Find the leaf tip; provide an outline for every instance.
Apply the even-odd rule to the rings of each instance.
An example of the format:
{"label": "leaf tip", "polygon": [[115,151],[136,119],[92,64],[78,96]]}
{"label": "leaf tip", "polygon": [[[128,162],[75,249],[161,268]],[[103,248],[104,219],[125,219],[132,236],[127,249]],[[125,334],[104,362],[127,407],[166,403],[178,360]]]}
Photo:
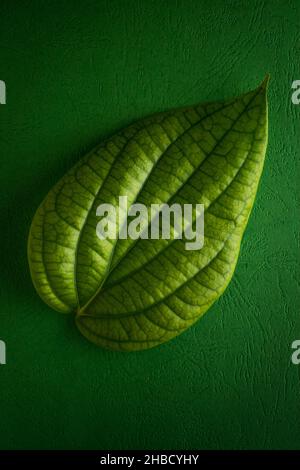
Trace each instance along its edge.
{"label": "leaf tip", "polygon": [[258,88],[262,90],[267,90],[270,79],[270,75],[268,72],[265,77],[261,83]]}

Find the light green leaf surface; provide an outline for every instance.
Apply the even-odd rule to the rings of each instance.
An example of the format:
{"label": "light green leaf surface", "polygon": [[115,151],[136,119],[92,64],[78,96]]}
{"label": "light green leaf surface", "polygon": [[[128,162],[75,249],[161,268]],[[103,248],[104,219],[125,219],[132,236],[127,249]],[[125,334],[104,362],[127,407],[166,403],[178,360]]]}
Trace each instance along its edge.
{"label": "light green leaf surface", "polygon": [[[56,185],[48,194],[35,214],[29,235],[28,254],[32,279],[37,291],[44,301],[54,309],[66,313],[74,313],[79,330],[91,341],[104,347],[120,350],[138,350],[153,347],[174,337],[186,329],[202,316],[226,288],[234,272],[242,237],[255,197],[263,165],[267,141],[267,120],[266,79],[257,89],[230,101],[204,104],[162,113],[140,120],[104,142],[78,162]],[[137,202],[147,205],[158,203],[203,203],[205,207],[205,241],[202,250],[186,251],[184,239],[156,240],[100,240],[96,234],[97,217],[96,209],[101,202],[117,205],[120,194],[128,196],[128,205]]]}

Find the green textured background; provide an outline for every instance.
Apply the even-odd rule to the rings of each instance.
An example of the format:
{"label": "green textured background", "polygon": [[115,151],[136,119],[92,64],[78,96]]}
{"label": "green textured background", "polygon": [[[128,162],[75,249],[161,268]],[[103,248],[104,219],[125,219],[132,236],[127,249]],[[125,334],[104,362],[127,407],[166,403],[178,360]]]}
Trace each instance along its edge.
{"label": "green textured background", "polygon": [[[290,362],[292,340],[300,339],[299,244],[299,107],[291,105],[291,82],[299,77],[300,4],[297,0],[235,1],[190,0],[24,1],[0,0],[0,78],[7,84],[7,105],[0,106],[1,206],[1,275],[0,338],[7,343],[7,365],[0,367],[0,448],[148,448],[300,448],[300,406],[299,367]],[[177,106],[230,97],[257,86],[266,73],[270,71],[270,140],[265,168],[255,206],[244,240],[235,276],[225,294],[196,325],[176,339],[155,349],[137,353],[118,353],[102,350],[87,342],[76,330],[72,318],[59,315],[42,303],[31,284],[26,257],[26,245],[29,226],[36,207],[51,187],[77,159],[101,139],[134,120],[150,113]]]}

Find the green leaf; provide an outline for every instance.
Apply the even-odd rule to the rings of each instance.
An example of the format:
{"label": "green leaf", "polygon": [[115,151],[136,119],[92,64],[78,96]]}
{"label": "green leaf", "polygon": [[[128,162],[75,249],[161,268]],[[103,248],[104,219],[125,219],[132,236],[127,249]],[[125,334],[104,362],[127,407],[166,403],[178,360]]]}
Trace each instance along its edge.
{"label": "green leaf", "polygon": [[[153,347],[174,337],[192,325],[223,293],[233,274],[237,260],[241,241],[255,197],[263,165],[267,141],[267,77],[258,88],[238,98],[222,102],[204,104],[157,114],[134,123],[101,144],[76,164],[50,191],[35,214],[29,235],[28,254],[32,279],[37,291],[44,301],[54,309],[64,313],[74,312],[77,326],[84,336],[98,345],[116,350],[138,350]],[[205,238],[203,249],[187,252],[184,239],[156,240],[100,240],[96,234],[97,217],[96,209],[102,202],[117,205],[120,194],[128,196],[128,205],[138,202],[148,206],[155,203],[203,203],[205,207]]]}

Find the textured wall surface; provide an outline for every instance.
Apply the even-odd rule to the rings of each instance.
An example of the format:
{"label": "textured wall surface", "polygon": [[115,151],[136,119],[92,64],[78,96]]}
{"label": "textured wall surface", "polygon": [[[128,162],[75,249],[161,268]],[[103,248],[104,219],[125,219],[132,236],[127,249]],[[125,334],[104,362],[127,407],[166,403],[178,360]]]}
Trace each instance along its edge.
{"label": "textured wall surface", "polygon": [[[7,84],[7,104],[0,107],[1,205],[0,338],[7,343],[7,364],[0,367],[0,448],[300,448],[299,367],[291,363],[291,343],[300,336],[299,247],[299,107],[291,105],[291,82],[299,77],[299,33],[300,3],[295,0],[227,0],[169,0],[31,1],[21,2],[2,0],[0,7],[0,78]],[[76,330],[72,318],[55,313],[40,300],[31,284],[26,257],[26,247],[29,225],[37,206],[54,183],[87,150],[117,129],[144,115],[176,106],[231,97],[255,87],[265,76],[270,71],[270,135],[266,163],[256,203],[245,235],[235,276],[223,296],[196,325],[176,339],[156,349],[138,353],[116,353],[99,349],[86,341]]]}

